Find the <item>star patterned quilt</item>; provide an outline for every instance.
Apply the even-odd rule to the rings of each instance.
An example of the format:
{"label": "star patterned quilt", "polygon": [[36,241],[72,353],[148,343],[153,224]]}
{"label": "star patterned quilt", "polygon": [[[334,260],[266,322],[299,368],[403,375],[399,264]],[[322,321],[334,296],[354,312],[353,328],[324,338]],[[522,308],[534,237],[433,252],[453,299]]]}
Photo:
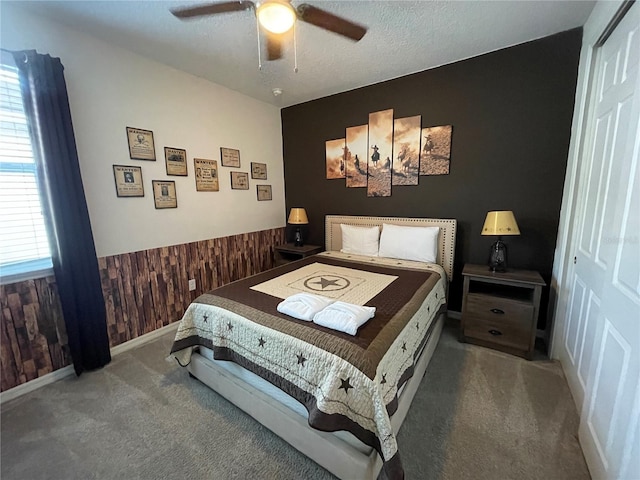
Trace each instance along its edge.
{"label": "star patterned quilt", "polygon": [[[227,285],[200,296],[189,306],[179,325],[171,353],[183,367],[189,364],[192,351],[200,346],[212,349],[215,359],[233,361],[270,382],[303,404],[308,409],[310,426],[326,431],[347,430],[364,443],[376,449],[383,459],[382,476],[392,479],[403,478],[403,471],[390,418],[397,408],[399,388],[412,376],[415,362],[431,333],[432,321],[446,304],[445,274],[438,265],[401,261],[381,261],[332,253],[325,255],[316,255]],[[360,328],[355,337],[281,314],[275,309],[282,298],[252,288],[285,276],[285,282],[304,284],[304,279],[322,294],[323,287],[330,290],[335,298],[341,285],[352,285],[354,279],[376,278],[372,273],[391,281],[365,303],[376,308],[376,316]]]}

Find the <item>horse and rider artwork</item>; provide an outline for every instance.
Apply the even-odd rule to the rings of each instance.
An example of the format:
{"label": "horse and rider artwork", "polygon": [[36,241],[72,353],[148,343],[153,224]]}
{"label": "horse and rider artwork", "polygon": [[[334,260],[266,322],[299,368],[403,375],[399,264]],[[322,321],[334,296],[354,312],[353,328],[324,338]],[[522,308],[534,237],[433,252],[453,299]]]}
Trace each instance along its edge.
{"label": "horse and rider artwork", "polygon": [[391,159],[393,156],[393,130],[394,124],[393,113],[393,109],[369,113],[368,136],[368,143],[369,147],[367,192],[367,196],[372,197],[386,197],[391,196]]}
{"label": "horse and rider artwork", "polygon": [[452,135],[452,125],[428,127],[422,129],[422,138],[423,144],[420,161],[420,176],[435,175],[448,175],[450,171],[451,141]]}
{"label": "horse and rider artwork", "polygon": [[392,186],[407,185],[418,185],[420,145],[421,125],[421,116],[412,116],[414,117],[399,118],[394,120],[394,146],[393,150],[394,154],[393,163]]}
{"label": "horse and rider artwork", "polygon": [[367,197],[390,197],[392,186],[418,186],[419,176],[432,175],[448,175],[450,168],[452,125],[421,127],[422,120],[420,115],[394,119],[392,109],[369,113],[369,124],[346,128],[345,138],[326,141],[326,179],[345,178],[347,188],[367,188]]}
{"label": "horse and rider artwork", "polygon": [[367,187],[367,176],[368,170],[367,166],[368,150],[368,125],[361,125],[354,127],[347,127],[346,132],[345,160],[346,166],[346,186],[352,188]]}

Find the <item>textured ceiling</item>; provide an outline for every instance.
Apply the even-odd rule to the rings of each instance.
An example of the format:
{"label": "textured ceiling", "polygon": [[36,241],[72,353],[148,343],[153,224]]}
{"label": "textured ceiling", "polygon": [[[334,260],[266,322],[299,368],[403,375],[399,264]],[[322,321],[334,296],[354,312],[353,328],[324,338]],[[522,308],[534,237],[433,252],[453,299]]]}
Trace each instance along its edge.
{"label": "textured ceiling", "polygon": [[[252,11],[237,12],[182,22],[169,13],[169,8],[210,2],[186,1],[64,1],[18,2],[23,7],[108,42],[184,71],[207,79],[260,100],[284,107],[446,64],[583,25],[595,2],[583,1],[335,1],[302,0],[311,4],[370,27],[367,35],[357,43],[305,23],[297,22],[298,73],[294,72],[293,41],[284,46],[284,59],[263,63],[262,69],[258,70],[258,49],[255,17]],[[274,98],[273,88],[281,88],[284,94]]]}

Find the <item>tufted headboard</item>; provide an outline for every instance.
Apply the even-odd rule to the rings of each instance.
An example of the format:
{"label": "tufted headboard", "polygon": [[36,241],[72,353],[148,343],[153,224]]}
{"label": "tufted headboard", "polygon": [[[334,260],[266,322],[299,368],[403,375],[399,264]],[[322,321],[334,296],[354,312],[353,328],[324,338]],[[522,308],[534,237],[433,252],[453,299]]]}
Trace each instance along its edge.
{"label": "tufted headboard", "polygon": [[455,219],[402,218],[398,217],[377,217],[355,216],[327,215],[325,221],[325,249],[328,251],[339,251],[342,247],[342,233],[340,224],[345,224],[357,226],[382,226],[383,223],[406,226],[426,227],[431,226],[440,228],[438,239],[439,249],[438,247],[437,263],[443,267],[450,281],[452,280],[453,265],[457,223]]}

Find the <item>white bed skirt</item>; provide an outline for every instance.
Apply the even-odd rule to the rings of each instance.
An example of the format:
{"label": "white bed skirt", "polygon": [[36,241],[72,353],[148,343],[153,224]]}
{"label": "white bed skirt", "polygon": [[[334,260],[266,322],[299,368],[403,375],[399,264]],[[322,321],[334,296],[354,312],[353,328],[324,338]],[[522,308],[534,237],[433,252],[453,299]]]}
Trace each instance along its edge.
{"label": "white bed skirt", "polygon": [[[192,375],[250,415],[305,455],[341,479],[375,479],[382,466],[382,461],[375,450],[365,445],[348,432],[324,432],[310,427],[306,410],[304,406],[265,380],[232,362],[212,360],[212,351],[203,348],[202,354],[194,352],[187,368]],[[404,385],[399,396],[398,409],[391,418],[391,423],[395,433],[399,431],[440,337],[446,312],[433,319],[435,324],[431,334],[416,364],[414,374]]]}

